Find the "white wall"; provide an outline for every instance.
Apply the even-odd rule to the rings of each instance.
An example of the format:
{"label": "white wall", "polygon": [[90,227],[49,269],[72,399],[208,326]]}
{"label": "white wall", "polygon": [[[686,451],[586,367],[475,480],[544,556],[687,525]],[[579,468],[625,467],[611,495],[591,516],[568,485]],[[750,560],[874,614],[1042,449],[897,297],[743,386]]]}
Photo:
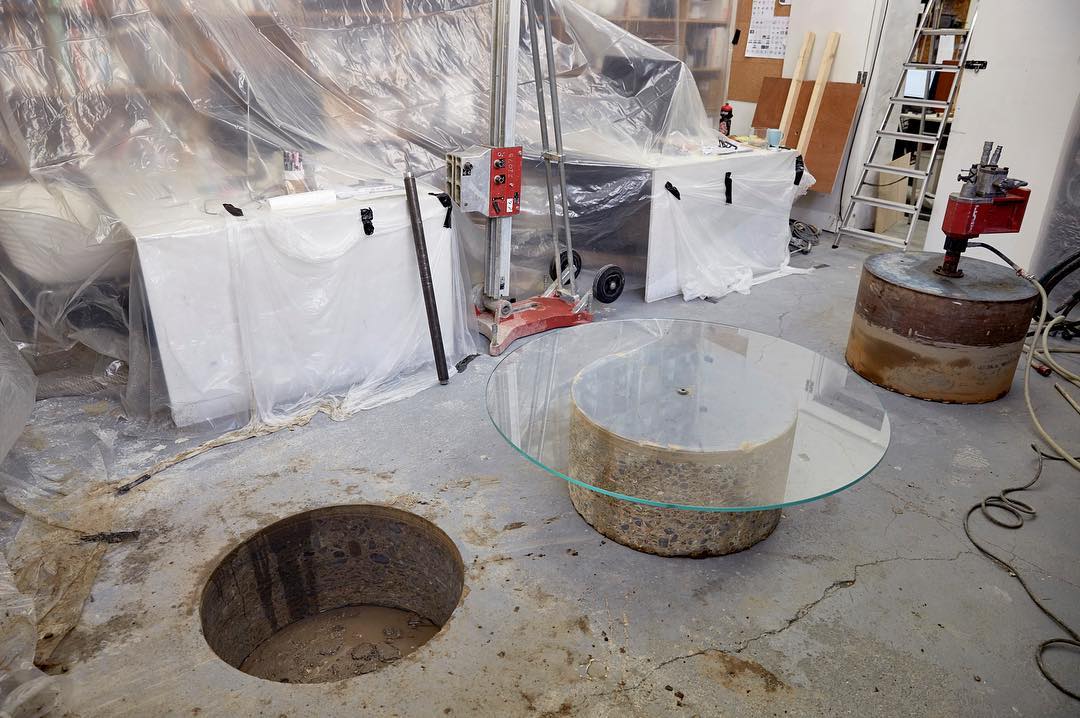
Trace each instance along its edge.
{"label": "white wall", "polygon": [[[1009,167],[1011,176],[1029,181],[1032,192],[1020,234],[988,235],[984,238],[1025,267],[1029,265],[1037,245],[1048,203],[1054,195],[1053,183],[1080,89],[1080,0],[980,0],[968,59],[985,59],[990,64],[985,71],[964,73],[938,191],[925,246],[930,251],[942,251],[944,236],[940,229],[946,204],[945,195],[959,188],[955,174],[979,159],[983,141],[991,139],[1004,146],[1001,163]],[[972,250],[974,257],[993,259],[985,250]]]}
{"label": "white wall", "polygon": [[[855,162],[848,171],[844,188],[837,182],[831,194],[809,193],[792,207],[792,216],[830,230],[836,226],[841,208],[841,199],[849,196],[859,176],[858,172],[888,106],[887,99],[895,88],[903,61],[909,51],[920,0],[792,0],[789,37],[783,73],[788,78],[793,72],[805,34],[809,30],[817,35],[806,79],[813,83],[826,46],[829,33],[835,31],[842,34],[829,81],[855,83],[860,71],[869,71],[874,61],[873,55],[883,12],[887,9],[888,15],[871,83],[865,93],[865,106],[854,135],[852,154]],[[735,134],[748,133],[755,106],[753,102],[732,103],[735,110]],[[841,166],[848,160],[844,157]]]}
{"label": "white wall", "polygon": [[[800,44],[802,34],[809,30],[817,34],[809,78],[814,77],[830,31],[841,31],[840,46],[830,79],[836,82],[856,82],[858,71],[873,72],[863,97],[863,110],[853,134],[850,153],[842,158],[840,167],[849,167],[842,186],[838,180],[831,194],[810,192],[793,206],[792,216],[831,231],[838,226],[849,197],[857,185],[861,168],[889,105],[888,98],[893,94],[902,69],[901,64],[909,54],[919,6],[919,0],[832,1],[828,0],[793,0],[790,36],[794,45]],[[785,74],[793,73],[799,47],[789,48],[785,63]],[[853,222],[868,223],[871,217],[870,207],[860,207],[863,216],[855,215]],[[887,11],[880,44],[877,40],[878,31],[882,26],[882,14]]]}

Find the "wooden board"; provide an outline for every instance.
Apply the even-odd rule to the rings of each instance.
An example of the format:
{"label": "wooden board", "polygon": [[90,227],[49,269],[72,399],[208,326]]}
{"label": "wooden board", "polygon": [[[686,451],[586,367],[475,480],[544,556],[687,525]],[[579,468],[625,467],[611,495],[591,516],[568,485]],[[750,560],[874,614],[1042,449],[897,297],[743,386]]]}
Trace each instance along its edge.
{"label": "wooden board", "polygon": [[809,104],[798,140],[798,153],[805,155],[810,144],[829,79],[841,36],[838,32],[831,32],[828,38],[824,54],[821,61],[812,92]]}
{"label": "wooden board", "polygon": [[794,111],[797,104],[798,94],[803,84],[815,41],[815,33],[807,32],[805,36],[793,74],[783,111],[781,122],[779,126],[782,136],[790,133]]}
{"label": "wooden board", "polygon": [[[826,194],[831,193],[840,168],[840,164],[850,134],[862,87],[854,83],[828,82],[811,141],[804,157],[808,169],[817,180],[810,190]],[[756,128],[774,128],[779,126],[791,79],[767,76],[763,81],[752,124]],[[803,83],[792,122],[792,136],[783,138],[782,145],[789,147],[797,147],[802,125],[809,106],[814,83]]]}
{"label": "wooden board", "polygon": [[[729,99],[756,103],[764,78],[782,75],[784,61],[780,59],[758,58],[748,58],[744,56],[752,11],[752,0],[738,0],[735,21],[735,30],[739,32],[739,40],[732,50],[730,71],[727,95]],[[774,14],[781,16],[790,16],[790,5],[781,5],[775,1]]]}
{"label": "wooden board", "polygon": [[[908,203],[908,183],[903,181],[905,176],[879,172],[874,182],[882,186],[876,187],[876,196],[881,199],[902,203]],[[874,231],[879,234],[885,234],[898,222],[905,221],[911,216],[894,210],[879,207],[875,208]],[[912,164],[912,155],[908,153],[887,163],[892,166],[909,168]]]}

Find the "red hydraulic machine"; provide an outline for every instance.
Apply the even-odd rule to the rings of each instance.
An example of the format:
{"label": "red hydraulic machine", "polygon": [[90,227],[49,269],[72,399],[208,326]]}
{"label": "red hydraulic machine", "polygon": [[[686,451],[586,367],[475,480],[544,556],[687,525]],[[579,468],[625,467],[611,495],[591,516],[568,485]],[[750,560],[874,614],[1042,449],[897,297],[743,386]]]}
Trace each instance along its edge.
{"label": "red hydraulic machine", "polygon": [[978,403],[995,400],[1008,393],[1038,299],[1037,289],[1014,269],[969,257],[960,268],[961,254],[970,247],[994,248],[972,240],[982,234],[1019,232],[1030,193],[1024,181],[1008,178],[1008,168],[998,166],[1002,148],[986,142],[980,160],[958,178],[963,184],[960,191],[950,194],[942,227],[945,233],[944,255],[928,252],[889,252],[870,256],[864,263],[846,354],[847,361],[856,372],[878,385],[910,396],[943,402]]}

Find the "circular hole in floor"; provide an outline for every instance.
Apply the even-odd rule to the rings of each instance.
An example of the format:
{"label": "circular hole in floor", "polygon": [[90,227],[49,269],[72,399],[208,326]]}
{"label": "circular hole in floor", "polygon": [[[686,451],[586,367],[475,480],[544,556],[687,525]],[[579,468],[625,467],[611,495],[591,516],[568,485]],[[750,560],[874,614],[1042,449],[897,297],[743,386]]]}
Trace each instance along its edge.
{"label": "circular hole in floor", "polygon": [[371,672],[394,663],[430,639],[450,617],[461,598],[464,585],[464,565],[454,542],[434,524],[410,512],[380,505],[342,505],[317,509],[285,518],[265,528],[232,550],[213,571],[201,597],[201,620],[204,637],[215,653],[227,663],[251,675],[280,682],[309,683],[336,681]]}

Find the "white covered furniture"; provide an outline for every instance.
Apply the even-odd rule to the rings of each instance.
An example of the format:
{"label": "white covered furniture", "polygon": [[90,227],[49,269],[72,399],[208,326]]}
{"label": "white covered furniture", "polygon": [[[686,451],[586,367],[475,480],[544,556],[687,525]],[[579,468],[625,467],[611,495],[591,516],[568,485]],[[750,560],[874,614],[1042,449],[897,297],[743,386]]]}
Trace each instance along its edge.
{"label": "white covered furniture", "polygon": [[[273,425],[321,407],[344,413],[407,396],[437,381],[404,193],[395,191],[372,197],[340,200],[329,204],[292,210],[247,209],[243,218],[222,214],[191,216],[188,205],[128,223],[136,237],[137,261],[172,418],[179,427],[226,417],[253,418]],[[444,227],[446,212],[437,199],[422,193],[424,223],[446,352],[451,365],[473,351],[466,311],[467,303],[454,230]],[[374,232],[366,236],[360,219],[362,208],[372,209]],[[207,209],[220,212],[220,203]]]}

